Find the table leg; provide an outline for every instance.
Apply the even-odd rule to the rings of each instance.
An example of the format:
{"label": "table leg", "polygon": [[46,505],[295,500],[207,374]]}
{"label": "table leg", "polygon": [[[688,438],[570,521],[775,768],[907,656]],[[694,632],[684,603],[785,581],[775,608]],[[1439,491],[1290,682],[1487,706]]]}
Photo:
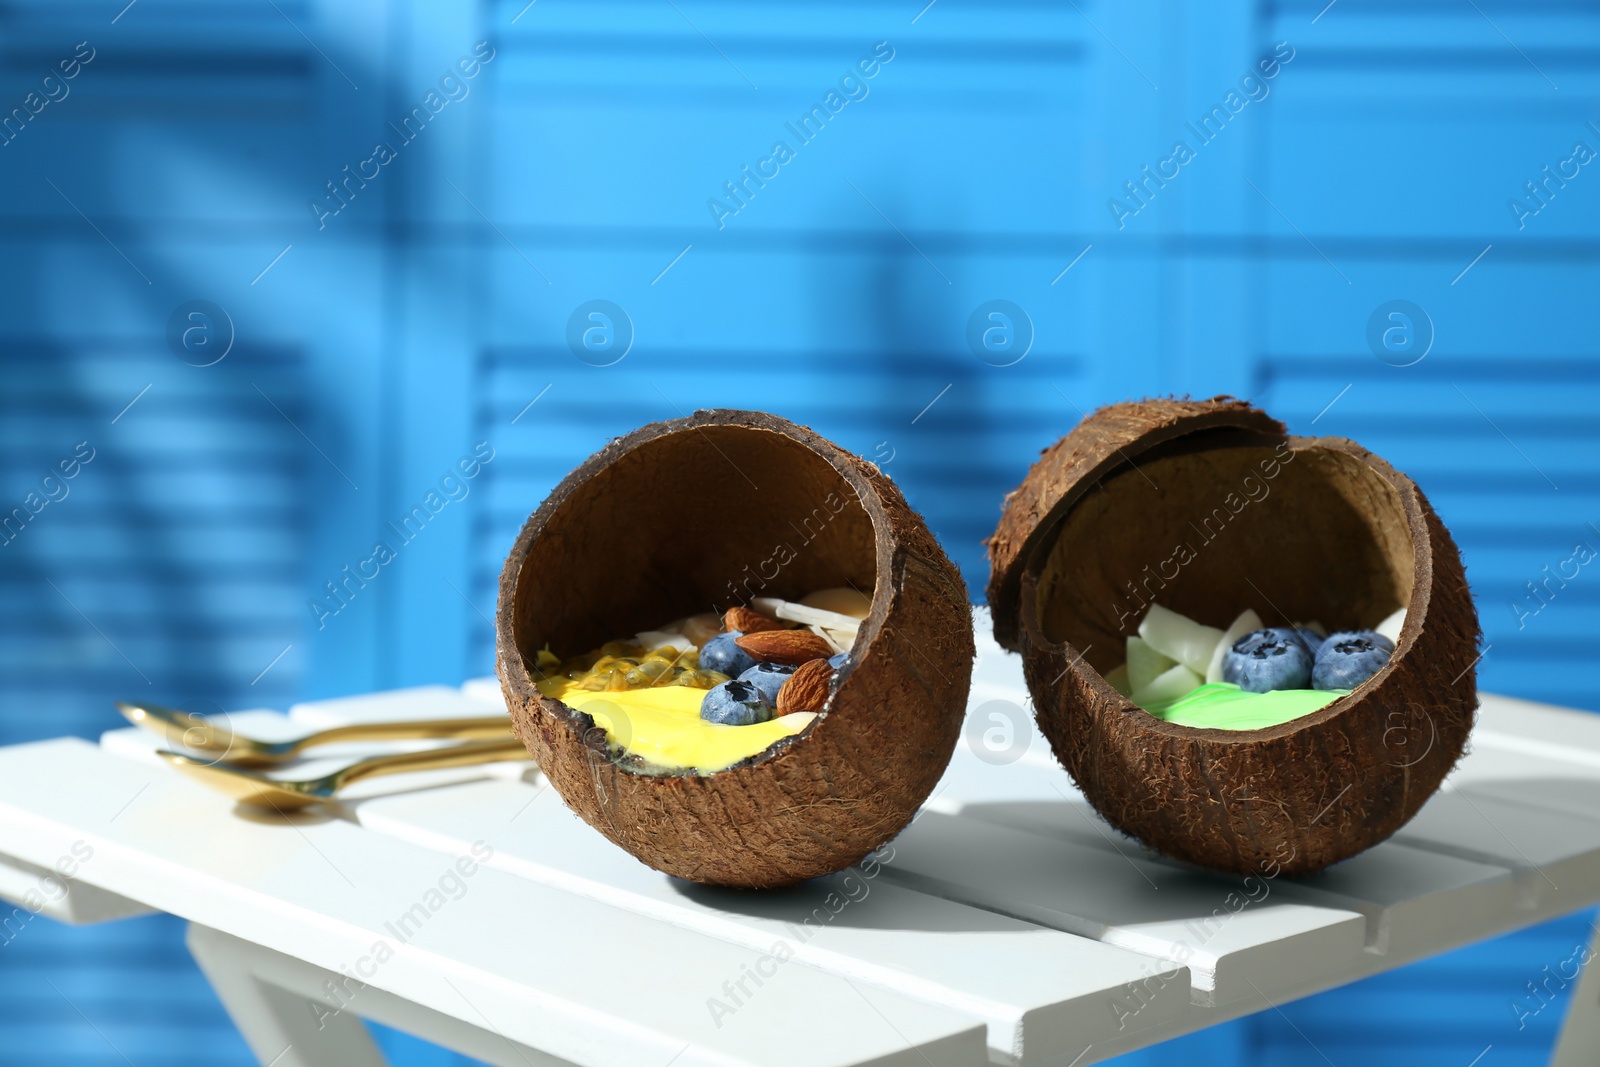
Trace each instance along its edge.
{"label": "table leg", "polygon": [[260,1064],[275,1067],[385,1067],[385,1062],[357,1014],[317,1009],[326,996],[320,986],[326,971],[237,938],[191,923],[186,939],[187,946]]}
{"label": "table leg", "polygon": [[382,1067],[386,1063],[360,1020],[371,1019],[497,1067],[575,1067],[571,1062],[511,1041],[498,1032],[470,1023],[370,985],[358,985],[341,975],[287,955],[207,927],[191,924],[186,938],[190,950],[263,1067]]}
{"label": "table leg", "polygon": [[1590,940],[1588,958],[1578,982],[1572,991],[1566,1015],[1551,1061],[1551,1067],[1592,1067],[1600,1062],[1600,928]]}

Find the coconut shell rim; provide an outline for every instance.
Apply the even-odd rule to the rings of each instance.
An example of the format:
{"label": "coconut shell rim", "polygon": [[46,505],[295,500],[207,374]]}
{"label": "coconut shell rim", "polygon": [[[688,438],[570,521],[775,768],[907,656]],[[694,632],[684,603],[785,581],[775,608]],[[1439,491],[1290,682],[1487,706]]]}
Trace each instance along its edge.
{"label": "coconut shell rim", "polygon": [[[565,621],[578,621],[588,601],[540,591],[561,580],[562,568],[594,559],[593,550],[556,544],[542,551],[536,539],[546,531],[568,539],[584,528],[551,513],[570,504],[599,506],[589,521],[628,522],[623,496],[634,481],[589,486],[591,493],[573,500],[569,479],[529,517],[501,571],[496,626],[497,670],[511,715],[513,730],[543,768],[561,803],[604,837],[652,868],[692,882],[747,889],[778,888],[845,869],[903,830],[936,786],[959,741],[975,654],[970,596],[959,572],[922,517],[878,466],[805,427],[766,412],[719,409],[649,424],[595,451],[570,477],[587,480],[643,440],[660,438],[676,427],[764,429],[756,470],[804,474],[796,487],[828,488],[846,500],[855,493],[866,515],[853,515],[828,556],[779,587],[792,593],[797,584],[870,576],[874,601],[850,667],[831,690],[828,707],[798,738],[779,741],[763,757],[709,773],[637,773],[576,733],[569,709],[538,692],[519,641],[559,639]],[[687,608],[717,590],[720,566],[705,558],[696,561],[698,579],[661,598],[642,593],[622,602],[633,618]],[[583,641],[613,636],[604,617],[582,618]],[[766,529],[726,535],[730,551],[765,540]],[[645,456],[621,475],[626,479],[660,468]],[[604,595],[607,580],[594,576],[586,594]],[[694,443],[680,440],[686,459],[693,463]],[[627,553],[626,542],[612,538],[609,551]],[[946,664],[936,678],[923,664]]]}
{"label": "coconut shell rim", "polygon": [[[637,449],[674,435],[708,427],[734,426],[754,432],[778,432],[771,428],[738,421],[743,417],[757,414],[777,424],[787,437],[824,461],[849,484],[872,525],[875,563],[874,585],[868,617],[862,620],[845,667],[836,670],[824,706],[800,733],[780,738],[761,751],[710,773],[697,768],[661,768],[654,772],[640,769],[612,751],[591,716],[539,691],[525,657],[515,643],[515,596],[501,599],[495,610],[497,657],[506,667],[505,684],[537,702],[545,712],[568,728],[582,745],[638,780],[666,781],[685,778],[713,779],[730,773],[755,769],[795,751],[827,717],[892,610],[894,597],[885,593],[886,561],[893,549],[886,542],[889,520],[875,489],[852,466],[838,461],[844,450],[815,431],[777,415],[745,409],[697,409],[688,416],[650,422],[611,440],[569,472],[525,520],[507,555],[502,581],[516,568],[509,587],[520,590],[521,572],[533,543],[572,494],[586,482]],[[508,635],[509,655],[499,649],[502,634]]]}
{"label": "coconut shell rim", "polygon": [[[1332,721],[1379,696],[1383,685],[1413,647],[1427,610],[1432,587],[1423,577],[1431,571],[1433,544],[1427,537],[1419,544],[1414,531],[1425,526],[1416,486],[1388,462],[1352,440],[1336,436],[1310,437],[1285,434],[1283,439],[1296,451],[1328,450],[1351,456],[1382,478],[1397,493],[1412,545],[1412,570],[1404,623],[1393,652],[1381,670],[1350,692],[1319,709],[1275,725],[1247,730],[1195,727],[1169,722],[1152,714],[1115,690],[1070,642],[1055,642],[1040,633],[1036,613],[1024,609],[1033,598],[1034,565],[1043,551],[1054,543],[1048,536],[1018,556],[1020,633],[1037,653],[1066,657],[1069,670],[1086,679],[1101,696],[1103,711],[1141,715],[1140,730],[1210,743],[1241,744],[1281,739]],[[1040,524],[1049,522],[1056,533],[1068,514],[1096,486],[1092,482],[1087,489],[1065,494]],[[1125,468],[1116,466],[1098,475],[1098,481]],[[1184,435],[1163,436],[1162,444]],[[1422,599],[1422,611],[1417,611],[1419,593]],[[1126,469],[1133,469],[1132,460],[1125,461]]]}
{"label": "coconut shell rim", "polygon": [[[1124,447],[1116,447],[1052,499],[1018,500],[1031,492],[1037,474],[1065,448],[1079,429],[1123,411],[1147,406],[1153,402],[1187,406],[1192,410],[1177,414],[1155,430],[1147,429],[1126,443],[1139,446],[1137,455],[1199,433],[1232,431],[1270,441],[1286,440],[1290,436],[1285,424],[1246,401],[1224,393],[1203,400],[1173,397],[1153,398],[1102,405],[1082,417],[1079,423],[1041,453],[1016,488],[1004,499],[1000,523],[993,534],[982,543],[988,548],[991,573],[986,589],[994,638],[1001,647],[1013,652],[1022,651],[1022,585],[1032,557],[1058,530],[1067,513],[1102,481],[1124,468],[1138,469]],[[1031,502],[1044,504],[1013,546],[1007,545],[1001,533],[1012,525],[1013,509]]]}

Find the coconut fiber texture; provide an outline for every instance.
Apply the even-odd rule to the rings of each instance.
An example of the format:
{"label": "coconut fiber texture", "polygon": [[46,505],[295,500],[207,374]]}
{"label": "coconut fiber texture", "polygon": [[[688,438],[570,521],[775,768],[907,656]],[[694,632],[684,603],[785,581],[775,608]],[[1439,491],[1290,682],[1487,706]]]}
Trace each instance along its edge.
{"label": "coconut fiber texture", "polygon": [[[1462,753],[1477,707],[1474,667],[1481,632],[1458,550],[1417,485],[1380,458],[1346,439],[1290,437],[1281,423],[1241,401],[1220,397],[1207,401],[1149,400],[1100,408],[1043,455],[1008,501],[990,548],[990,598],[997,641],[1021,654],[1041,730],[1090,802],[1115,826],[1168,856],[1236,874],[1307,873],[1353,855],[1393,835],[1431,796]],[[1317,619],[1331,630],[1369,628],[1402,605],[1409,610],[1395,652],[1380,673],[1349,695],[1304,718],[1256,731],[1204,730],[1161,722],[1130,702],[1105,681],[1152,601],[1221,629],[1245,608],[1255,608],[1269,626]]]}
{"label": "coconut fiber texture", "polygon": [[[567,804],[601,833],[655,869],[693,881],[734,887],[778,887],[843,869],[891,839],[904,827],[940,778],[959,736],[975,653],[968,600],[962,579],[924,523],[885,474],[806,428],[764,413],[720,410],[649,425],[610,443],[566,478],[528,519],[508,556],[501,579],[497,617],[497,667],[516,732]],[[613,756],[591,718],[539,693],[529,664],[545,645],[564,658],[683,615],[725,609],[759,595],[797,599],[815,589],[847,585],[871,593],[872,605],[846,667],[836,673],[826,708],[804,732],[726,770],[707,775],[654,775]]]}

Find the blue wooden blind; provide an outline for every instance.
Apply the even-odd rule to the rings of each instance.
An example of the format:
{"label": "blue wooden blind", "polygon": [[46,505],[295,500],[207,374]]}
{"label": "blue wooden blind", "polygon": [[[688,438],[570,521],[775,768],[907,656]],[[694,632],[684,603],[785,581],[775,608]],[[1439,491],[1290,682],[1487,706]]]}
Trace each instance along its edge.
{"label": "blue wooden blind", "polygon": [[[813,4],[493,2],[22,3],[0,5],[0,118],[36,91],[57,97],[0,135],[0,512],[54,495],[0,549],[0,742],[109,729],[125,692],[231,709],[489,673],[495,576],[516,527],[585,455],[640,423],[717,405],[771,409],[812,426],[894,475],[980,595],[987,575],[979,543],[1035,454],[1098,404],[1149,392],[1253,396],[1300,432],[1352,436],[1415,476],[1458,537],[1484,620],[1486,689],[1600,710],[1591,674],[1600,623],[1593,569],[1545,586],[1583,542],[1598,547],[1600,169],[1566,164],[1580,140],[1599,151],[1600,12],[1592,2],[1265,0],[1221,10],[1138,0]],[[1223,1027],[1132,1063],[1186,1053],[1248,1067],[1315,1061],[1445,1065],[1539,1061],[1564,1004],[1516,1025],[1525,987],[1588,931],[1571,919]],[[136,1063],[248,1062],[165,919],[73,932],[35,923],[0,950],[0,1032],[10,1062],[122,1063],[85,1016]],[[168,321],[193,300],[220,306],[236,339],[211,367],[173,352]],[[481,441],[495,457],[420,534],[396,543],[395,524]],[[1418,363],[1369,341],[1374,314],[1404,300],[1432,344]],[[572,348],[572,321],[605,300],[627,355]],[[974,348],[997,300],[1025,354]],[[93,54],[61,92],[42,79],[83,42]],[[347,581],[380,540],[397,550],[375,579]],[[66,482],[43,481],[82,441],[95,456]],[[401,1062],[452,1060],[386,1033]]]}

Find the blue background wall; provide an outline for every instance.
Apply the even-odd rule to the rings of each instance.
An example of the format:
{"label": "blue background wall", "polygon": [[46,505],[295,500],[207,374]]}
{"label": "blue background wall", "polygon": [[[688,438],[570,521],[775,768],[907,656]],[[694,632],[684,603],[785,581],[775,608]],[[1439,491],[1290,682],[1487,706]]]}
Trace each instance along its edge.
{"label": "blue background wall", "polygon": [[[202,708],[255,706],[489,673],[494,575],[515,528],[558,478],[611,435],[710,405],[775,409],[884,464],[959,562],[977,598],[987,577],[979,543],[1033,456],[1095,405],[1148,392],[1249,395],[1302,431],[1350,436],[1380,452],[1422,484],[1462,544],[1486,629],[1485,689],[1596,710],[1600,580],[1586,570],[1533,615],[1523,590],[1585,542],[1600,547],[1600,301],[1600,164],[1571,163],[1532,200],[1523,186],[1600,141],[1600,7],[1584,2],[1285,0],[1214,6],[1155,0],[735,4],[709,0],[427,4],[402,0],[0,2],[0,115],[57,96],[0,138],[0,512],[16,507],[82,441],[95,457],[0,549],[0,742],[112,728],[111,699],[129,693]],[[1252,1067],[1314,1060],[1308,1039],[1334,1063],[1463,1065],[1490,1044],[1493,1064],[1542,1062],[1560,1014],[1552,1007],[1518,1030],[1511,1004],[1590,930],[1580,916],[1192,1037],[1179,1052]],[[248,1055],[182,949],[176,923],[155,918],[82,931],[34,924],[0,951],[0,1063],[245,1063]],[[484,474],[334,615],[308,606],[480,440],[496,450]],[[786,131],[881,41],[894,55],[808,144]],[[566,337],[575,308],[611,300],[632,348],[578,358]],[[967,323],[982,302],[1015,303],[1026,358],[970,348]],[[722,190],[782,138],[795,155],[740,205]],[[1388,341],[1368,340],[1373,315],[1392,299],[1414,305]],[[394,128],[433,92],[447,101],[407,143]],[[398,1063],[458,1062],[392,1033]],[[487,64],[441,91],[441,78],[481,40]],[[41,80],[73,54],[94,56],[69,82]],[[1181,138],[1194,157],[1146,182]],[[183,318],[194,300],[212,301],[226,317]],[[327,199],[347,165],[370,176]],[[1276,54],[1271,80],[1240,81]],[[1218,105],[1208,141],[1190,129]],[[395,158],[365,165],[382,140]]]}

